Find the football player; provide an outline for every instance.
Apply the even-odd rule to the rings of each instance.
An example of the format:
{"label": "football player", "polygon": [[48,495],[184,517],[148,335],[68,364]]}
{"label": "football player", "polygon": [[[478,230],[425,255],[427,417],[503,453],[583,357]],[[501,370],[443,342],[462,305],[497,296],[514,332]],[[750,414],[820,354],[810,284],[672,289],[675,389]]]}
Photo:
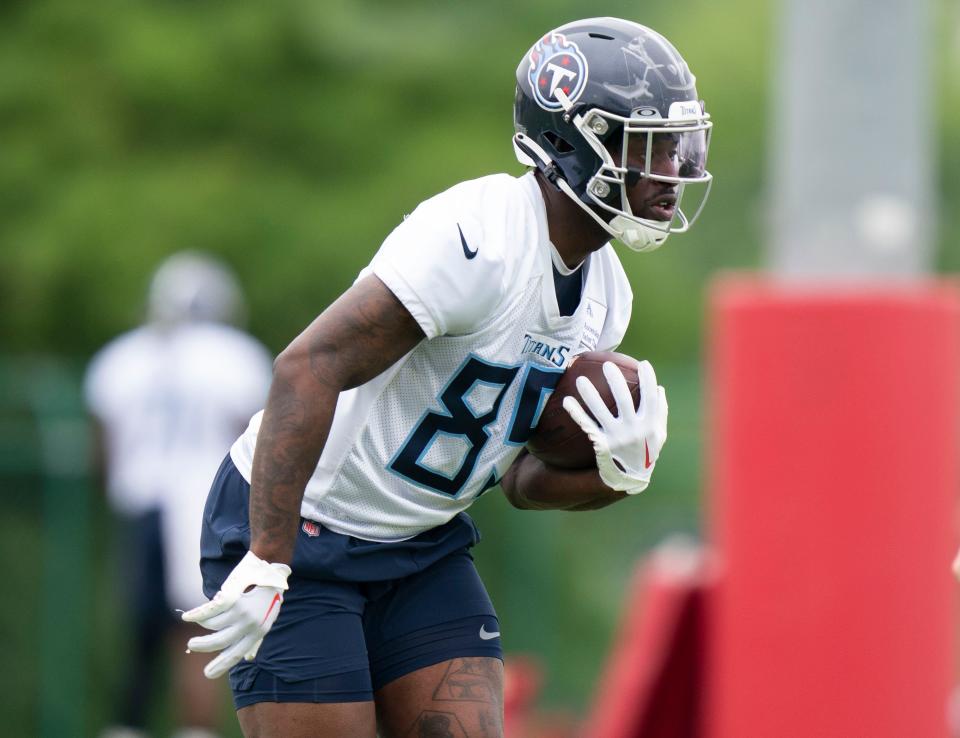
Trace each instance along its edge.
{"label": "football player", "polygon": [[195,662],[183,656],[182,641],[203,631],[174,617],[174,609],[190,609],[205,601],[197,562],[200,552],[197,538],[210,479],[222,459],[223,450],[264,402],[271,378],[271,356],[259,342],[233,326],[242,312],[242,295],[232,272],[221,262],[199,252],[179,252],[167,258],[154,274],[148,295],[148,322],[111,340],[92,360],[85,378],[86,402],[100,429],[109,500],[120,524],[122,587],[133,636],[133,646],[118,698],[114,725],[101,733],[101,738],[143,738],[152,699],[157,662],[171,642],[173,699],[178,738],[216,738],[213,729],[220,720],[222,691],[199,675]]}
{"label": "football player", "polygon": [[[583,405],[570,397],[564,406],[594,441],[598,468],[579,471],[553,469],[523,450],[545,398],[573,357],[588,350],[613,350],[623,338],[633,297],[611,239],[635,251],[655,250],[671,233],[687,231],[701,208],[711,178],[705,167],[710,125],[686,62],[666,38],[640,24],[612,18],[593,18],[564,25],[541,37],[519,62],[514,113],[516,155],[531,171],[520,177],[498,174],[462,183],[424,202],[390,234],[357,281],[294,340],[276,361],[269,400],[223,462],[207,502],[201,548],[206,592],[213,600],[183,616],[216,632],[189,641],[192,651],[220,652],[204,669],[211,679],[229,672],[240,723],[247,736],[502,735],[502,658],[499,621],[470,558],[479,534],[464,510],[483,492],[499,484],[512,504],[521,508],[581,510],[602,507],[646,488],[666,435],[667,401],[648,362],[640,363],[640,409],[634,409],[624,378],[613,366],[605,375],[618,402],[618,415],[607,412],[589,380],[579,385]],[[686,189],[703,191],[693,209],[680,208]]]}

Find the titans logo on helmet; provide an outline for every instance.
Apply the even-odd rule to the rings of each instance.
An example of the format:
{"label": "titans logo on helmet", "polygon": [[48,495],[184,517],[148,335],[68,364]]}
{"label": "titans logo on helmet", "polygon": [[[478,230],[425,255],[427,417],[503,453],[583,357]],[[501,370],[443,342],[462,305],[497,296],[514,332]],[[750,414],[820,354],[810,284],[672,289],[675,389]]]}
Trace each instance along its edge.
{"label": "titans logo on helmet", "polygon": [[557,111],[563,108],[555,93],[559,88],[572,103],[577,100],[586,85],[588,74],[587,61],[576,44],[568,41],[561,33],[549,33],[534,45],[529,54],[530,64],[528,76],[535,101],[543,108],[550,111]]}

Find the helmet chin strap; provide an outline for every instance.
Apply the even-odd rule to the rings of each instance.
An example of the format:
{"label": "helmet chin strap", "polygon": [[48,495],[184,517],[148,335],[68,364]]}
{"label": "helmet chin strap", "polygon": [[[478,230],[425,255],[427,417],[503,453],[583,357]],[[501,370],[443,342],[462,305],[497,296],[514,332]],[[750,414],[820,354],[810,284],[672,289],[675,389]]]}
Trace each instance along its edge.
{"label": "helmet chin strap", "polygon": [[669,231],[649,226],[621,215],[617,215],[608,223],[589,206],[582,201],[565,179],[559,178],[555,184],[562,191],[610,235],[632,250],[638,252],[652,251],[661,246],[669,235]]}
{"label": "helmet chin strap", "polygon": [[641,219],[633,220],[618,214],[608,223],[588,205],[582,201],[563,176],[556,165],[546,152],[534,141],[522,133],[516,133],[513,139],[515,152],[519,161],[529,166],[534,166],[541,170],[548,179],[610,235],[632,250],[638,252],[646,252],[654,250],[663,244],[669,235],[668,230],[644,224]]}
{"label": "helmet chin strap", "polygon": [[622,216],[615,216],[611,221],[609,231],[619,230],[619,235],[616,236],[619,241],[632,250],[638,252],[648,252],[659,248],[666,240],[670,233],[668,231],[653,227],[642,222],[637,222]]}

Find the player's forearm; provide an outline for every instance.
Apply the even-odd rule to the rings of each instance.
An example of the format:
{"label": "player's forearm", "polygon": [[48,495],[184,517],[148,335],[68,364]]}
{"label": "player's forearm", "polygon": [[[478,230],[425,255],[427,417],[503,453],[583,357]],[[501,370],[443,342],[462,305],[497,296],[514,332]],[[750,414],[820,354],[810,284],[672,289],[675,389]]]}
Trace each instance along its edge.
{"label": "player's forearm", "polygon": [[367,276],[359,281],[330,306],[282,352],[275,363],[273,381],[258,436],[253,463],[250,505],[251,550],[262,559],[274,563],[289,563],[292,557],[305,487],[318,462],[331,427],[339,393],[358,386],[376,377],[417,345],[425,337],[420,326],[388,288],[376,276]]}
{"label": "player's forearm", "polygon": [[319,382],[308,372],[299,371],[296,362],[282,357],[278,361],[259,432],[253,461],[249,511],[251,535],[251,551],[268,562],[289,563],[292,559],[304,489],[318,461],[330,429],[339,389]]}
{"label": "player's forearm", "polygon": [[627,496],[608,488],[601,480],[596,470],[567,470],[549,466],[530,454],[523,452],[506,473],[501,483],[502,488],[511,504],[521,509],[583,511],[602,508]]}

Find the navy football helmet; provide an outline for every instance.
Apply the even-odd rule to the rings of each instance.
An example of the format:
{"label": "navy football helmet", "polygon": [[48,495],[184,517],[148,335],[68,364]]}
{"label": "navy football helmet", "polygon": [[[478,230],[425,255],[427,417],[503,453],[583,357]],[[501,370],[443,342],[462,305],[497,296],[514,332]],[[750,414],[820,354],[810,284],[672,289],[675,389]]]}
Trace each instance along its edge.
{"label": "navy football helmet", "polygon": [[[526,53],[517,70],[517,86],[514,110],[514,149],[520,163],[537,168],[614,237],[632,249],[642,251],[656,249],[672,233],[687,231],[700,213],[708,195],[713,176],[705,168],[712,124],[697,94],[694,77],[683,58],[666,38],[643,25],[615,18],[592,18],[569,23],[546,34]],[[661,211],[663,219],[642,218],[633,213],[626,191],[642,177],[662,183],[671,194]],[[680,199],[689,185],[702,185],[698,204],[690,217],[680,208]],[[670,160],[667,167],[654,165],[654,148],[667,141]]]}

